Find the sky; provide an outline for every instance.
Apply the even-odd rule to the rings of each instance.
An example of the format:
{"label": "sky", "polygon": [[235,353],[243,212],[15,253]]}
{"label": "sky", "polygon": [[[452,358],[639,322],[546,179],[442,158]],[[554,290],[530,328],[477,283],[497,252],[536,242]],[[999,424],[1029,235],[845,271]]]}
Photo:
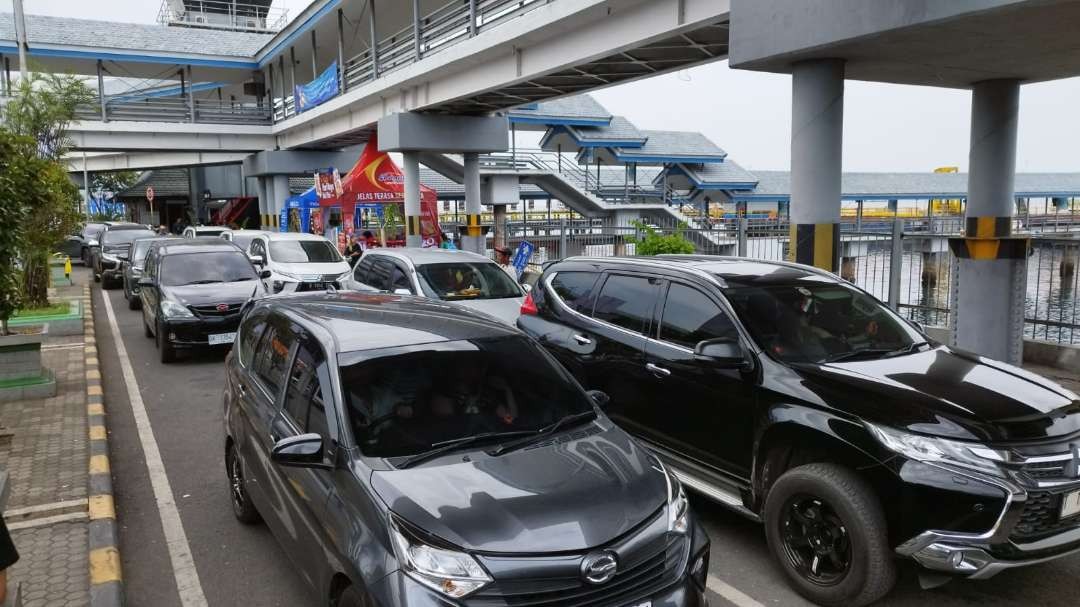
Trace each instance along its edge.
{"label": "sky", "polygon": [[[729,153],[729,157],[748,169],[789,169],[790,161],[791,77],[730,69],[724,61],[594,92],[595,97],[614,114],[623,115],[642,129],[701,131]],[[846,81],[843,166],[845,171],[900,171],[925,172],[941,166],[957,166],[965,172],[968,163],[970,91]],[[1017,170],[1024,172],[1080,172],[1080,78],[1024,85],[1021,89]],[[26,13],[133,22],[154,22],[161,3],[157,0],[23,0]],[[300,13],[310,0],[276,0],[292,17]],[[11,10],[11,0],[0,0],[0,10]]]}

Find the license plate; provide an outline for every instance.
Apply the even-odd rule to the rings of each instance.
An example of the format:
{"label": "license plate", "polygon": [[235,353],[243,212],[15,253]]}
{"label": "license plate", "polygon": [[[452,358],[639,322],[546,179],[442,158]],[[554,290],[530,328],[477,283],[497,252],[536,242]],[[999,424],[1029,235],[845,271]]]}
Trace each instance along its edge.
{"label": "license plate", "polygon": [[236,334],[234,331],[229,333],[217,334],[212,334],[208,336],[208,341],[209,345],[214,345],[231,344],[234,342]]}
{"label": "license plate", "polygon": [[1080,514],[1080,490],[1065,494],[1063,499],[1060,518],[1066,518]]}

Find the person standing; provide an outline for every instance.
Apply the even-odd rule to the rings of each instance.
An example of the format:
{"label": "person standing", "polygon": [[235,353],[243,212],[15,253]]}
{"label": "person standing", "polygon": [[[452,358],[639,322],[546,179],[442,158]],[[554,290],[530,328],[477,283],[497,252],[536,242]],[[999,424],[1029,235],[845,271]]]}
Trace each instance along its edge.
{"label": "person standing", "polygon": [[362,255],[364,250],[360,242],[360,237],[354,234],[351,238],[349,243],[345,250],[344,254],[351,268],[357,263]]}
{"label": "person standing", "polygon": [[496,263],[513,279],[515,283],[518,282],[518,275],[517,270],[511,263],[511,252],[509,248],[504,246],[499,246],[494,249],[496,256]]}

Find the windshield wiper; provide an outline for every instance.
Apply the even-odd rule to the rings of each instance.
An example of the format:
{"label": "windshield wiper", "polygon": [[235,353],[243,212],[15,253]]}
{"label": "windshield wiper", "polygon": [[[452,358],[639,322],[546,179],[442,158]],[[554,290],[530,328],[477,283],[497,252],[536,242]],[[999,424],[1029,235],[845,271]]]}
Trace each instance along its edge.
{"label": "windshield wiper", "polygon": [[827,363],[839,362],[863,356],[877,356],[881,358],[889,358],[911,353],[925,345],[929,345],[929,342],[921,341],[897,348],[866,348],[843,352],[825,358],[822,362]]}
{"label": "windshield wiper", "polygon": [[545,427],[535,431],[529,436],[520,440],[501,445],[489,451],[488,454],[494,456],[498,456],[534,442],[540,437],[554,434],[561,428],[566,427],[575,422],[582,421],[586,419],[595,419],[595,410],[588,410],[565,416],[553,423]]}
{"label": "windshield wiper", "polygon": [[395,466],[399,469],[403,469],[459,448],[495,438],[502,438],[534,433],[534,431],[506,431],[504,432],[489,432],[433,443],[428,450],[411,456]]}
{"label": "windshield wiper", "polygon": [[185,286],[190,285],[211,284],[223,282],[221,280],[213,279],[199,279],[201,280],[192,281],[184,284]]}
{"label": "windshield wiper", "polygon": [[928,346],[931,344],[927,341],[918,341],[906,346],[890,351],[882,357],[887,358],[913,353],[923,346]]}

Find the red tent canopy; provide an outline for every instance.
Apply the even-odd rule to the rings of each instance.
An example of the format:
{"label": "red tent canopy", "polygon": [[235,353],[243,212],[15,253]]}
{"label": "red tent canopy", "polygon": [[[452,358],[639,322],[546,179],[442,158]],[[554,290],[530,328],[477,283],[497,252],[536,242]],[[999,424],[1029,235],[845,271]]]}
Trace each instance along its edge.
{"label": "red tent canopy", "polygon": [[[376,136],[372,135],[356,164],[342,180],[342,194],[335,198],[321,199],[319,203],[322,207],[341,206],[345,226],[352,226],[356,205],[385,204],[404,205],[404,174],[386,152],[379,151]],[[425,247],[439,246],[441,240],[441,231],[438,221],[437,194],[433,189],[421,184],[421,236]]]}

